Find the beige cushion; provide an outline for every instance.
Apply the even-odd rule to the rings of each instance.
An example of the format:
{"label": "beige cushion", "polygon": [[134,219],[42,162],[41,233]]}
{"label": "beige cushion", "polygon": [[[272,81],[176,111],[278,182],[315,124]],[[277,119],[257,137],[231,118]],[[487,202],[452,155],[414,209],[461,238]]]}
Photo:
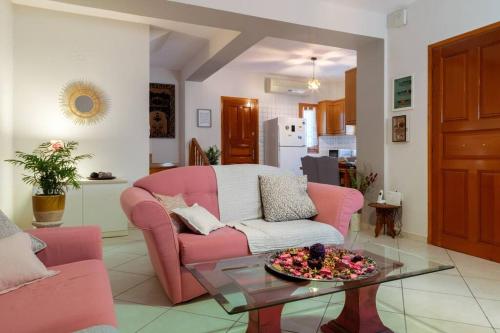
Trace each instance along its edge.
{"label": "beige cushion", "polygon": [[184,208],[188,207],[181,193],[174,196],[170,196],[154,193],[155,198],[161,203],[167,212],[170,216],[173,225],[177,233],[185,232],[186,227],[182,221],[173,211],[174,209],[179,208]]}
{"label": "beige cushion", "polygon": [[177,208],[173,210],[182,220],[186,226],[194,232],[200,234],[204,235],[208,235],[212,231],[216,230],[225,226],[213,215],[207,210],[203,207],[195,203],[193,206],[185,208]]}
{"label": "beige cushion", "polygon": [[25,233],[20,232],[0,240],[0,295],[16,289],[23,286],[57,274],[58,272],[48,270],[32,251],[31,246],[31,241],[29,235]]}
{"label": "beige cushion", "polygon": [[292,220],[307,219],[318,214],[317,209],[307,193],[307,176],[293,176],[289,175],[269,176],[259,175],[261,196],[263,208],[264,219],[269,222],[291,221]]}

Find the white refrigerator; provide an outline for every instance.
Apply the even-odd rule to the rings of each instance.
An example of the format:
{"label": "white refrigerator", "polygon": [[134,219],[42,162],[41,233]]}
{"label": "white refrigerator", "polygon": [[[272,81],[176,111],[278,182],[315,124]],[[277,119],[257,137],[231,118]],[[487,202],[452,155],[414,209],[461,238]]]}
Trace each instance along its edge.
{"label": "white refrigerator", "polygon": [[299,118],[278,117],[264,122],[264,164],[278,167],[292,171],[295,175],[302,175],[301,164],[301,158],[307,155],[306,138],[306,128],[305,119]]}

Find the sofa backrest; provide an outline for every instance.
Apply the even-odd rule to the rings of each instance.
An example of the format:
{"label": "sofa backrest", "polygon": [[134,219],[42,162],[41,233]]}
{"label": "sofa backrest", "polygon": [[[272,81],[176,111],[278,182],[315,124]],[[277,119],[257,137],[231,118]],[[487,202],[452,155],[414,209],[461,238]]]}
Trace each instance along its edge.
{"label": "sofa backrest", "polygon": [[220,218],[217,194],[217,185],[214,171],[212,167],[208,166],[190,166],[171,169],[166,171],[156,173],[137,180],[134,184],[135,187],[141,188],[151,193],[173,196],[178,194],[182,194],[187,204],[190,205],[197,203],[205,208],[218,218]]}
{"label": "sofa backrest", "polygon": [[258,175],[290,174],[285,170],[270,166],[253,164],[240,164],[238,165],[204,166],[193,166],[176,168],[150,175],[136,181],[133,185],[152,193],[172,196],[182,194],[187,204],[191,206],[196,203],[204,207],[224,223],[235,221],[257,219],[263,217],[262,210]]}

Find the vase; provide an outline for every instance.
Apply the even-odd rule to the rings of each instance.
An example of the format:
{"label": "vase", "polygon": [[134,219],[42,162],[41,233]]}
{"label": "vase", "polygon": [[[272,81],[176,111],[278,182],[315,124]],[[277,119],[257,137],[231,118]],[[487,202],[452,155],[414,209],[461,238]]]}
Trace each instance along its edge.
{"label": "vase", "polygon": [[32,195],[32,201],[33,211],[36,222],[52,222],[61,221],[64,213],[65,205],[65,195],[64,194],[60,195]]}
{"label": "vase", "polygon": [[358,213],[353,214],[351,218],[350,226],[350,230],[353,232],[358,232],[360,231],[361,217],[361,213],[357,212]]}

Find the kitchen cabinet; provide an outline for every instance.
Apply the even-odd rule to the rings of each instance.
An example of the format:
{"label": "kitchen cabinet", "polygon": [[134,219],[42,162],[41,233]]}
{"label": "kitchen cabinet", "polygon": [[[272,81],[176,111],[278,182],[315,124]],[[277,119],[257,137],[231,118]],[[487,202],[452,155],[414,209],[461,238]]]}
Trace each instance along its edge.
{"label": "kitchen cabinet", "polygon": [[347,125],[356,125],[356,82],[357,68],[352,69],[345,72],[345,117]]}
{"label": "kitchen cabinet", "polygon": [[317,128],[319,136],[326,135],[344,135],[346,132],[345,109],[345,103],[344,98],[340,100],[328,100],[322,101],[318,103],[317,116]]}

